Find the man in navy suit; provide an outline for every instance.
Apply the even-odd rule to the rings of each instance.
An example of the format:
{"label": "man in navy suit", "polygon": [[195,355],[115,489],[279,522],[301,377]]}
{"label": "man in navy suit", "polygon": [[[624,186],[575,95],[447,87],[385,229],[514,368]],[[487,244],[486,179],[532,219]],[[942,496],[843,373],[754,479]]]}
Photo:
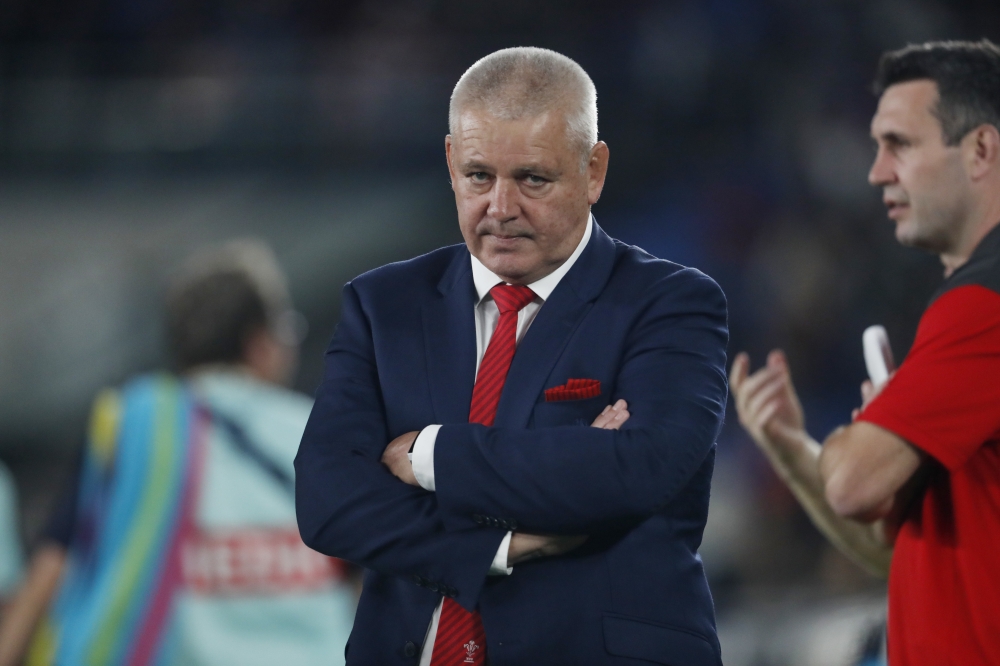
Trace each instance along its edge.
{"label": "man in navy suit", "polygon": [[519,48],[496,52],[475,63],[461,78],[452,96],[446,151],[464,243],[366,273],[344,286],[342,318],[326,355],[326,372],[296,460],[298,525],[307,544],[322,552],[363,565],[368,571],[348,649],[347,664],[457,666],[461,664],[720,665],[712,601],[697,551],[706,522],[715,443],[725,409],[727,328],[725,296],[711,278],[609,238],[589,215],[604,186],[609,148],[597,139],[596,91],[589,77],[574,61],[548,50]]}

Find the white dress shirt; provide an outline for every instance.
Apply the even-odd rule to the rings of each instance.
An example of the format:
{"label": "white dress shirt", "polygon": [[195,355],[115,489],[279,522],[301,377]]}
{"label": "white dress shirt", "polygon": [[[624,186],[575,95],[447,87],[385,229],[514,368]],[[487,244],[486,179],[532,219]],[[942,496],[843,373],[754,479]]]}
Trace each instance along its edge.
{"label": "white dress shirt", "polygon": [[[499,309],[489,292],[495,286],[505,282],[487,268],[473,255],[471,261],[473,278],[478,298],[475,308],[475,320],[477,349],[476,374],[500,317]],[[584,234],[575,250],[566,261],[550,274],[527,286],[534,292],[535,298],[518,312],[516,339],[518,345],[542,306],[582,253],[591,238],[594,221],[591,215]],[[411,456],[411,463],[417,482],[426,490],[435,491],[434,452],[437,434],[442,425],[428,425],[416,438]],[[429,666],[442,606],[440,602],[433,615],[422,649],[419,666]],[[512,531],[508,533],[502,541],[489,571],[489,575],[509,575],[514,570],[506,565]]]}

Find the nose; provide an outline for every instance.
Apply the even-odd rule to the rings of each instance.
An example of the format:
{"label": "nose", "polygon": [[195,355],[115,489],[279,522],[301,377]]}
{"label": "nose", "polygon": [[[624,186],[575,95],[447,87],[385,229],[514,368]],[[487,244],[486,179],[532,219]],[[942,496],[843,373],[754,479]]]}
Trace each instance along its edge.
{"label": "nose", "polygon": [[868,182],[873,186],[883,186],[895,182],[895,175],[891,158],[886,149],[882,147],[879,147],[872,165],[868,174]]}
{"label": "nose", "polygon": [[497,178],[490,194],[490,202],[486,213],[492,218],[501,222],[516,218],[520,213],[518,200],[519,192],[516,181],[508,178]]}

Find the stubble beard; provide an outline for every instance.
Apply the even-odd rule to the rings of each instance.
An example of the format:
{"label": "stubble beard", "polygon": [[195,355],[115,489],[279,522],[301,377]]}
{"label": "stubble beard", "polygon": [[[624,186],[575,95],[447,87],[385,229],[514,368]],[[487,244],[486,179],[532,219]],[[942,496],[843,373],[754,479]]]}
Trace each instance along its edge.
{"label": "stubble beard", "polygon": [[909,219],[897,223],[896,238],[901,245],[940,255],[954,253],[958,239],[958,233],[961,228],[965,213],[964,209],[955,202],[950,205],[916,205],[911,198],[909,202],[911,215]]}

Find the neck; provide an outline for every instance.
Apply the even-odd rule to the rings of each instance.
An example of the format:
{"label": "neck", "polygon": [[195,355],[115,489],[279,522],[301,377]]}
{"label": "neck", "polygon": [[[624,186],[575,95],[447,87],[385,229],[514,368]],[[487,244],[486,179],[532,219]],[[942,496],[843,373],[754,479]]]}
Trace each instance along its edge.
{"label": "neck", "polygon": [[954,244],[954,249],[939,254],[944,270],[944,274],[946,278],[951,276],[956,270],[966,263],[978,245],[987,234],[1000,223],[1000,196],[994,196],[983,202],[983,205],[970,212],[970,223],[964,226],[962,232]]}

